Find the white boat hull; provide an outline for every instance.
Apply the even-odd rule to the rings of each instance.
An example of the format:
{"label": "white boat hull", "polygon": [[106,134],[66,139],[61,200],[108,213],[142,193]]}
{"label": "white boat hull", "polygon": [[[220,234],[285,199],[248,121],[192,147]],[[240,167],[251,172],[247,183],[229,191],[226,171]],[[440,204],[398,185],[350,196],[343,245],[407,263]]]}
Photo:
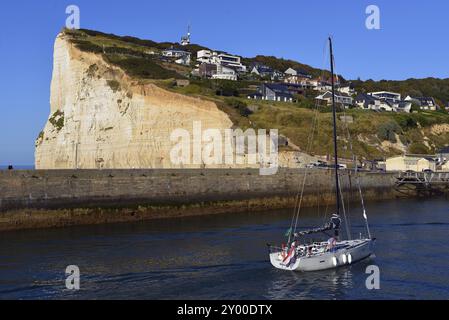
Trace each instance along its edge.
{"label": "white boat hull", "polygon": [[375,240],[367,239],[363,239],[359,240],[354,240],[338,242],[336,248],[341,248],[331,252],[326,252],[309,256],[298,257],[294,263],[287,265],[283,262],[281,251],[270,253],[270,261],[273,266],[281,270],[305,272],[316,271],[332,269],[347,265],[353,264],[369,257],[374,253],[374,244]]}

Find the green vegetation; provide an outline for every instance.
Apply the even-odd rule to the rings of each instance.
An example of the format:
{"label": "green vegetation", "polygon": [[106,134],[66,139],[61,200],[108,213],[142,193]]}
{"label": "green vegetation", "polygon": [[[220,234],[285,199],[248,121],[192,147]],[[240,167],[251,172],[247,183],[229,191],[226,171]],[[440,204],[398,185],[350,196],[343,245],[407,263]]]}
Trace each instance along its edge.
{"label": "green vegetation", "polygon": [[107,80],[107,82],[108,86],[112,89],[114,93],[121,90],[120,83],[118,81],[114,80]]}
{"label": "green vegetation", "polygon": [[414,142],[416,143],[412,143],[409,147],[409,153],[416,154],[429,154],[430,152],[429,148],[427,146],[420,142]]}
{"label": "green vegetation", "polygon": [[247,103],[237,99],[231,98],[227,98],[226,100],[225,98],[225,103],[229,106],[233,107],[234,109],[238,110],[239,114],[244,117],[247,117],[253,113],[252,111],[248,109],[248,107]]}
{"label": "green vegetation", "polygon": [[401,127],[394,121],[387,121],[389,122],[382,123],[379,127],[377,133],[377,137],[383,141],[389,141],[393,143],[397,143],[396,134],[401,134]]}
{"label": "green vegetation", "polygon": [[98,70],[98,66],[96,64],[92,64],[87,71],[87,75],[90,77],[93,77]]}
{"label": "green vegetation", "polygon": [[173,71],[165,69],[151,59],[147,59],[132,57],[123,57],[116,55],[107,55],[107,61],[111,63],[116,65],[126,71],[128,75],[139,78],[144,79],[162,79],[179,78],[183,78],[182,76]]}
{"label": "green vegetation", "polygon": [[38,136],[36,140],[36,146],[40,145],[44,140],[44,131],[41,131]]}
{"label": "green vegetation", "polygon": [[58,131],[62,130],[62,129],[64,126],[65,119],[64,118],[64,112],[58,110],[50,117],[49,121],[57,130]]}
{"label": "green vegetation", "polygon": [[355,89],[359,92],[391,91],[401,93],[405,98],[407,95],[416,96],[424,96],[433,97],[438,101],[436,101],[441,107],[445,107],[445,103],[449,102],[449,79],[425,78],[427,79],[410,79],[402,81],[387,81],[389,80],[375,81],[371,80],[363,81],[358,80],[353,82]]}
{"label": "green vegetation", "polygon": [[[384,149],[380,148],[382,141],[389,141],[393,143],[401,142],[408,148],[408,152],[428,154],[446,145],[449,140],[449,133],[437,136],[432,134],[431,125],[436,124],[449,124],[449,115],[443,115],[436,112],[427,115],[415,114],[401,114],[381,113],[359,110],[347,110],[346,114],[354,117],[354,122],[347,125],[351,135],[354,154],[367,159],[376,159],[401,154],[402,151],[394,148]],[[250,115],[249,119],[256,128],[278,128],[281,134],[290,138],[292,142],[303,150],[307,151],[307,143],[312,127],[315,112],[309,109],[296,107],[287,103],[275,103],[262,102],[258,111]],[[314,141],[311,147],[311,153],[321,155],[332,154],[332,113],[318,113]],[[342,122],[338,120],[339,152],[344,157],[351,157],[350,147],[346,127]],[[432,148],[430,150],[424,143],[427,137]],[[421,125],[420,120],[426,119],[426,126]],[[399,135],[400,141],[396,141],[396,134]]]}
{"label": "green vegetation", "polygon": [[[142,79],[180,79],[185,78],[185,76],[163,66],[163,63],[157,59],[154,55],[148,52],[158,52],[167,46],[160,45],[155,42],[147,40],[143,40],[132,37],[122,37],[83,29],[81,30],[65,30],[65,33],[71,36],[70,41],[80,50],[97,54],[102,54],[104,59],[108,62],[121,68],[130,76]],[[93,75],[96,70],[93,65],[88,71],[88,75]]]}

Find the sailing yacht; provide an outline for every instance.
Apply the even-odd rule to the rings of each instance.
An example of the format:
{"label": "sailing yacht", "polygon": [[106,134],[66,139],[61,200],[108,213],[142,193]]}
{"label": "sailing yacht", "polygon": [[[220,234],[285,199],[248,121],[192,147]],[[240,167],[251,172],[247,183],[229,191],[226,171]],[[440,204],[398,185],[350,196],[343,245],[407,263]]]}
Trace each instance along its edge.
{"label": "sailing yacht", "polygon": [[[352,239],[348,230],[348,239],[343,240],[340,233],[342,226],[342,221],[341,216],[345,209],[344,208],[340,186],[339,172],[340,168],[338,157],[337,126],[337,115],[335,93],[334,60],[332,44],[332,39],[329,38],[331,72],[332,92],[333,136],[335,165],[333,169],[335,173],[336,210],[327,224],[323,227],[305,231],[297,232],[297,224],[301,207],[307,173],[305,173],[301,192],[298,194],[299,202],[292,220],[292,225],[290,229],[287,233],[288,240],[287,244],[277,247],[269,245],[270,251],[269,255],[271,263],[275,268],[283,270],[305,272],[332,269],[347,265],[350,265],[370,257],[374,252],[375,240],[371,235],[366,211],[360,186],[358,182],[363,211],[363,217],[366,224],[367,234],[364,238],[361,234],[359,239]],[[326,241],[305,243],[305,237],[309,235],[315,235],[322,234],[330,239]],[[356,175],[357,177],[357,166],[355,166]]]}

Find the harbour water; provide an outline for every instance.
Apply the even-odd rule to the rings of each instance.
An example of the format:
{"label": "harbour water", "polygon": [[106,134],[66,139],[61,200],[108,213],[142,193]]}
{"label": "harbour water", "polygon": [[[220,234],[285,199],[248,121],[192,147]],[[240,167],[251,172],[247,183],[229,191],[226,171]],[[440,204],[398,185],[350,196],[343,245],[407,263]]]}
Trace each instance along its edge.
{"label": "harbour water", "polygon": [[[220,215],[109,225],[9,232],[0,234],[0,299],[240,299],[449,299],[449,208],[447,199],[419,200],[409,199],[369,203],[369,214],[373,234],[378,239],[375,257],[354,265],[335,270],[312,273],[293,273],[276,270],[269,264],[266,243],[281,243],[290,223],[292,211]],[[81,274],[81,290],[70,291],[65,288],[65,268],[70,265],[79,266]],[[369,264],[380,267],[380,290],[367,290],[365,283],[368,276],[365,272]],[[323,216],[317,214],[316,209],[310,209],[302,215],[301,225],[305,228],[323,223]],[[364,231],[358,208],[351,208],[351,220],[354,236]]]}

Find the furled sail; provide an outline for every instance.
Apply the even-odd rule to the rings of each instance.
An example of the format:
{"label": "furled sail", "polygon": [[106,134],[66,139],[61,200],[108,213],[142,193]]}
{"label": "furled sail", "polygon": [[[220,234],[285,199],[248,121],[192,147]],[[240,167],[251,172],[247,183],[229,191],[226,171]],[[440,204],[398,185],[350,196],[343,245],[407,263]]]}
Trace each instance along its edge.
{"label": "furled sail", "polygon": [[335,214],[331,217],[331,221],[324,226],[325,227],[298,232],[294,234],[295,238],[297,238],[312,234],[323,233],[334,230],[335,232],[335,236],[339,237],[338,236],[341,225],[341,219],[339,215]]}

